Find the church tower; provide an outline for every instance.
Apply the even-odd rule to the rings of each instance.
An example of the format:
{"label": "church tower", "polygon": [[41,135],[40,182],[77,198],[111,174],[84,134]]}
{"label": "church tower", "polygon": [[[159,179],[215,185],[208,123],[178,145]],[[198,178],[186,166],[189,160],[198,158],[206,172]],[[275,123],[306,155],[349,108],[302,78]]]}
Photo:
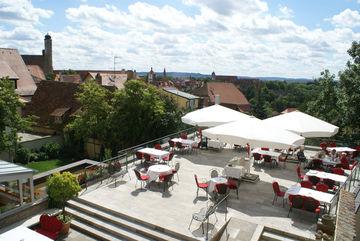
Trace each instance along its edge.
{"label": "church tower", "polygon": [[53,72],[52,54],[52,41],[51,37],[48,33],[45,35],[44,42],[43,59],[44,60],[43,69],[45,75],[54,73]]}

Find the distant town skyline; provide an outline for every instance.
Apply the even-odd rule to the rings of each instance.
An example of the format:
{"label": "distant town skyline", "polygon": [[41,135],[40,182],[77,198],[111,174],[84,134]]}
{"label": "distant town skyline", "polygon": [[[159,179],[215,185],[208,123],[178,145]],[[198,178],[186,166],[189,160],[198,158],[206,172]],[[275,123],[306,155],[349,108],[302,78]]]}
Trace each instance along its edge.
{"label": "distant town skyline", "polygon": [[48,32],[53,38],[53,63],[55,69],[112,69],[115,55],[117,69],[135,69],[139,72],[149,71],[152,66],[156,72],[161,72],[165,66],[168,72],[190,72],[208,74],[214,71],[218,74],[249,76],[274,76],[311,78],[319,76],[320,72],[327,69],[336,74],[343,69],[349,57],[346,52],[352,41],[360,41],[360,0],[322,0],[312,1],[308,0],[296,1],[274,0],[204,0],[146,1],[74,0],[55,1],[49,0],[0,0],[0,47],[17,48],[21,54],[42,54],[44,35]]}

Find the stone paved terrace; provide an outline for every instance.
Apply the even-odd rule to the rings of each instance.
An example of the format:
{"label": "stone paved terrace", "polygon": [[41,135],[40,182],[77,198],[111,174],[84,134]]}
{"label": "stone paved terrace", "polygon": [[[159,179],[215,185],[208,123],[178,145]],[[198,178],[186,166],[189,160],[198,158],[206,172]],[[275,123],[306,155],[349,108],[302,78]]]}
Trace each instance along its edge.
{"label": "stone paved terrace", "polygon": [[[140,190],[140,182],[135,189],[135,174],[130,167],[131,180],[127,174],[123,181],[119,182],[116,188],[112,182],[89,189],[81,194],[80,198],[131,216],[198,239],[203,239],[200,223],[194,221],[189,231],[188,227],[193,213],[198,211],[209,202],[204,191],[200,190],[198,199],[196,196],[196,187],[193,174],[209,179],[209,171],[213,168],[223,168],[230,159],[243,154],[230,149],[225,149],[221,151],[202,150],[197,153],[175,155],[173,162],[178,161],[182,164],[179,173],[179,181],[175,178],[175,183],[170,187],[169,192],[162,193],[162,188],[153,184],[150,189]],[[277,180],[283,190],[296,183],[297,177],[295,170],[295,164],[288,163],[285,169],[279,167],[271,169],[267,166],[263,168],[251,167],[251,172],[260,175],[260,181],[254,184],[242,182],[239,189],[239,199],[236,198],[236,194],[233,190],[228,200],[228,210],[227,217],[235,217],[239,219],[289,232],[310,238],[314,238],[315,224],[315,215],[311,213],[295,211],[291,213],[290,218],[286,217],[289,209],[287,205],[283,209],[281,199],[273,207],[272,202],[273,196],[272,181]],[[218,209],[217,214],[218,222],[214,217],[210,217],[210,227],[213,233],[225,223],[224,207]]]}

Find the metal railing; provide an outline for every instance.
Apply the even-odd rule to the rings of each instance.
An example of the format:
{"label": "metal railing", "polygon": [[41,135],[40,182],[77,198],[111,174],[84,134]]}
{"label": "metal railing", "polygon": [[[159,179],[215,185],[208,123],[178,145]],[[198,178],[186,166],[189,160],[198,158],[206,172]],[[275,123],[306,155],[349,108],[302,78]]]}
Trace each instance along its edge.
{"label": "metal railing", "polygon": [[130,163],[137,161],[135,154],[137,150],[148,147],[154,147],[155,144],[162,144],[164,148],[168,148],[168,141],[173,138],[178,137],[182,133],[186,132],[191,137],[196,131],[196,127],[191,127],[165,136],[142,143],[119,151],[117,156],[105,160],[96,164],[85,167],[83,172],[78,177],[79,182],[85,189],[90,185],[98,182],[102,183],[104,179],[108,178],[114,173],[125,167],[127,171]]}
{"label": "metal railing", "polygon": [[335,214],[336,214],[338,210],[338,204],[340,196],[340,191],[342,190],[346,190],[350,192],[352,191],[351,188],[355,186],[356,182],[359,182],[359,174],[360,176],[359,164],[352,169],[349,175],[344,183],[340,185],[340,186],[334,195],[330,203],[331,203],[332,207],[329,207],[329,213],[331,210],[331,208],[334,208],[333,204],[334,206],[335,204]]}
{"label": "metal railing", "polygon": [[208,240],[209,223],[209,219],[211,215],[212,214],[216,212],[216,210],[220,204],[222,204],[225,200],[225,224],[227,220],[227,198],[229,197],[230,193],[228,193],[219,201],[218,201],[208,210],[207,211],[205,215],[206,219],[206,224],[207,222],[206,229],[206,235],[205,240]]}

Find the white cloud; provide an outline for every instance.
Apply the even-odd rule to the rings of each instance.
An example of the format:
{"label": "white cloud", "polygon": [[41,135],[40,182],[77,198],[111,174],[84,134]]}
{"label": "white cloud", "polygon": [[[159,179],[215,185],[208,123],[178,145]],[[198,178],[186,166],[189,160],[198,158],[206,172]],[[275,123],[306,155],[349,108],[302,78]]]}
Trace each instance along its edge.
{"label": "white cloud", "polygon": [[[332,30],[325,31],[319,28],[312,30],[297,24],[282,15],[276,16],[270,14],[266,3],[259,0],[218,1],[212,0],[183,0],[199,9],[198,14],[190,15],[168,5],[160,7],[140,1],[130,5],[126,11],[120,9],[112,5],[107,5],[100,7],[87,4],[66,10],[67,25],[62,31],[50,33],[53,39],[54,63],[56,69],[111,69],[113,65],[113,56],[121,56],[116,66],[120,68],[134,68],[139,71],[146,71],[152,66],[159,72],[165,66],[168,71],[182,71],[210,73],[214,70],[219,74],[229,74],[259,76],[280,76],[313,77],[327,67],[335,73],[343,67],[348,57],[346,51],[353,40],[360,38],[360,34],[351,29],[338,27]],[[0,46],[17,46],[22,51],[28,53],[35,49],[39,49],[32,53],[40,53],[42,46],[42,34],[34,27],[32,32],[19,26],[9,31],[0,27]],[[287,8],[287,13],[292,12]]]}
{"label": "white cloud", "polygon": [[333,16],[331,19],[326,19],[330,21],[331,21],[332,24],[337,27],[347,27],[351,28],[360,27],[360,14],[357,10],[353,10],[347,9],[342,12],[338,14]]}
{"label": "white cloud", "polygon": [[35,8],[29,0],[0,0],[0,20],[14,24],[22,24],[20,25],[26,24],[26,25],[35,23],[39,23],[41,18],[49,18],[52,16],[53,12],[49,10],[39,8]]}
{"label": "white cloud", "polygon": [[281,13],[281,17],[288,19],[292,18],[294,17],[294,13],[292,9],[288,8],[287,6],[279,5],[279,10]]}

